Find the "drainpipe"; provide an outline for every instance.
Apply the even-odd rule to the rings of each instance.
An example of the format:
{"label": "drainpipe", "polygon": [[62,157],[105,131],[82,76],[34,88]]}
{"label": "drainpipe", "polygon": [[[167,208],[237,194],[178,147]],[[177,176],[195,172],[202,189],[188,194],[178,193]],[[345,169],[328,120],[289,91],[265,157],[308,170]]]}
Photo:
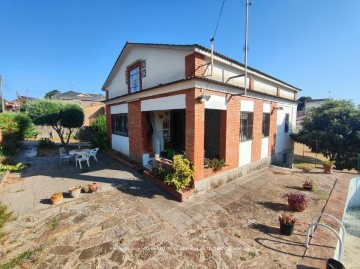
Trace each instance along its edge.
{"label": "drainpipe", "polygon": [[247,95],[247,70],[248,52],[248,8],[250,4],[251,6],[251,1],[249,4],[249,0],[246,0],[246,11],[245,28],[245,49],[244,47],[245,53],[245,60],[244,58],[245,70],[244,83],[245,95]]}

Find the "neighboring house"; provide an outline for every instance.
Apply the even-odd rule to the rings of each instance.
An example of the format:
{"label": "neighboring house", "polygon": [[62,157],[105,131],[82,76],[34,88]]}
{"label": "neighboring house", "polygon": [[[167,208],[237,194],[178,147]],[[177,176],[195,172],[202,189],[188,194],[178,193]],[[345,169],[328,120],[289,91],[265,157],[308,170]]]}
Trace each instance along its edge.
{"label": "neighboring house", "polygon": [[[211,51],[199,45],[179,45],[132,43],[126,43],[112,69],[102,88],[106,93],[106,108],[108,136],[112,148],[128,156],[132,159],[146,163],[148,155],[157,155],[164,151],[184,153],[193,164],[195,169],[194,184],[196,192],[200,192],[234,179],[251,171],[267,166],[271,163],[290,166],[293,156],[293,143],[289,136],[296,124],[297,96],[298,88],[255,69],[248,68],[248,89],[246,95],[244,89],[244,65],[219,53],[214,53],[212,69],[211,62]],[[224,159],[227,165],[221,172],[216,173],[205,166],[207,160],[214,158]]]}
{"label": "neighboring house", "polygon": [[77,103],[83,108],[85,116],[84,125],[82,126],[90,126],[93,121],[101,114],[104,114],[104,105],[102,102],[105,98],[105,96],[101,94],[92,94],[82,93],[71,91],[67,91],[67,92],[56,94],[52,96],[52,99],[57,100],[63,100]]}
{"label": "neighboring house", "polygon": [[316,108],[320,106],[328,100],[329,99],[313,99],[311,100],[305,100],[304,105],[305,114],[306,114],[308,110],[312,108]]}
{"label": "neighboring house", "polygon": [[21,110],[21,105],[22,103],[26,103],[28,101],[35,100],[36,98],[29,97],[23,96],[18,96],[18,98],[12,101],[6,101],[5,104],[6,107],[5,108],[6,111],[10,111],[19,112],[20,108]]}

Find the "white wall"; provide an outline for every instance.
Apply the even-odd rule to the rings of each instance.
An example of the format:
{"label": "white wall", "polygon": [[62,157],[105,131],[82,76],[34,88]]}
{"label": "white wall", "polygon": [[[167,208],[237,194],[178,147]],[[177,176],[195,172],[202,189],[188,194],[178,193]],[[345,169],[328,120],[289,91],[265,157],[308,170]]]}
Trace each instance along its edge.
{"label": "white wall", "polygon": [[155,111],[159,110],[178,109],[185,109],[186,107],[186,96],[185,94],[181,94],[179,95],[171,96],[167,97],[157,98],[141,101],[141,111]]}
{"label": "white wall", "polygon": [[111,106],[110,110],[111,112],[111,114],[128,113],[128,104],[123,104],[119,105]]}
{"label": "white wall", "polygon": [[243,112],[253,112],[254,110],[254,103],[253,101],[241,100],[240,106],[240,110]]}
{"label": "white wall", "polygon": [[123,95],[128,94],[128,86],[125,80],[125,73],[128,66],[139,60],[146,60],[146,77],[142,78],[142,89],[145,89],[170,82],[179,80],[185,78],[185,56],[190,52],[183,50],[174,50],[162,48],[142,47],[132,47],[126,49],[120,60],[120,68],[116,73],[109,86],[106,88],[109,92],[109,98],[112,98]]}
{"label": "white wall", "polygon": [[[129,139],[128,137],[112,134],[112,149],[113,149],[122,153],[126,155],[128,155],[130,154],[129,149]],[[119,105],[111,106],[110,110],[111,114],[126,113],[128,113],[128,104],[123,104]]]}
{"label": "white wall", "polygon": [[227,97],[223,96],[211,95],[210,99],[209,100],[205,102],[205,108],[208,109],[225,110],[226,110],[227,107],[226,98]]}
{"label": "white wall", "polygon": [[262,137],[261,144],[261,158],[265,158],[268,157],[269,141],[269,137],[264,137],[263,139]]}
{"label": "white wall", "polygon": [[242,166],[251,163],[251,159],[252,155],[251,153],[252,149],[252,140],[250,140],[248,141],[240,142],[239,145],[239,166]]}
{"label": "white wall", "polygon": [[128,137],[112,134],[112,149],[113,149],[122,153],[129,156],[130,152],[129,151],[129,139]]}
{"label": "white wall", "polygon": [[[289,135],[295,131],[296,123],[296,105],[282,104],[281,103],[277,106],[285,108],[282,110],[277,109],[277,131],[276,140],[275,153],[278,153],[283,151],[292,147],[292,141]],[[285,133],[285,114],[289,112],[289,132]]]}

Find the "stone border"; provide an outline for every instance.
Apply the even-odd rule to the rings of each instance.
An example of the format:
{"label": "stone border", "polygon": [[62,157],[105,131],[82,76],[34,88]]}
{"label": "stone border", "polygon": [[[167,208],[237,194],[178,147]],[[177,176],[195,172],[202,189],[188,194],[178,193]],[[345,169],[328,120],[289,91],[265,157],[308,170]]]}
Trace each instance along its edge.
{"label": "stone border", "polygon": [[10,171],[6,171],[3,177],[0,181],[0,189],[1,191],[4,185],[5,181],[10,174]]}
{"label": "stone border", "polygon": [[178,191],[174,189],[157,178],[151,173],[145,170],[143,172],[144,179],[145,178],[153,182],[158,186],[165,191],[169,193],[178,200],[178,201],[183,202],[186,200],[191,199],[194,195],[194,189],[189,189],[188,191],[182,192]]}

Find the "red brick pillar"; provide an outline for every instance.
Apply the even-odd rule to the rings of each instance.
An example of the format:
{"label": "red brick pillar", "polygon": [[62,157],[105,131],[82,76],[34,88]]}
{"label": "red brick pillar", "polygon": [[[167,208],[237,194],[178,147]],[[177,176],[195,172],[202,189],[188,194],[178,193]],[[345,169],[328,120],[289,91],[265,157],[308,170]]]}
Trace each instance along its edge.
{"label": "red brick pillar", "polygon": [[253,78],[249,78],[249,88],[250,90],[254,90],[254,79]]}
{"label": "red brick pillar", "polygon": [[220,154],[221,158],[225,159],[226,164],[228,165],[227,169],[230,169],[238,167],[239,161],[239,155],[240,121],[240,98],[235,96],[230,99],[227,95],[228,101],[227,106],[227,110],[221,112],[221,125],[220,136],[221,134],[220,143]]}
{"label": "red brick pillar", "polygon": [[111,115],[111,106],[109,105],[107,105],[105,109],[106,117],[107,136],[108,141],[108,145],[111,149],[112,147],[112,132]]}
{"label": "red brick pillar", "polygon": [[271,156],[275,154],[276,137],[277,127],[277,110],[273,108],[277,107],[276,103],[271,105],[270,121],[269,140],[269,148],[268,153],[269,151],[269,156]]}
{"label": "red brick pillar", "polygon": [[186,56],[185,57],[185,76],[186,78],[191,77],[198,76],[196,77],[201,77],[204,75],[205,69],[205,56],[201,54],[195,52],[191,54]]}
{"label": "red brick pillar", "polygon": [[130,102],[128,105],[128,128],[129,142],[130,158],[137,161],[142,162],[142,155],[146,150],[146,114],[141,112],[141,102],[139,99],[138,101]]}
{"label": "red brick pillar", "polygon": [[204,138],[205,108],[204,103],[198,102],[197,97],[201,95],[200,89],[189,89],[186,94],[186,122],[185,141],[185,145],[186,157],[191,161],[194,166],[195,170],[195,174],[194,179],[195,181],[199,180],[203,178],[204,154]]}
{"label": "red brick pillar", "polygon": [[252,156],[251,161],[254,162],[261,159],[261,152],[262,134],[262,130],[263,110],[263,101],[261,100],[254,100],[254,111],[253,126],[253,130],[252,151]]}

